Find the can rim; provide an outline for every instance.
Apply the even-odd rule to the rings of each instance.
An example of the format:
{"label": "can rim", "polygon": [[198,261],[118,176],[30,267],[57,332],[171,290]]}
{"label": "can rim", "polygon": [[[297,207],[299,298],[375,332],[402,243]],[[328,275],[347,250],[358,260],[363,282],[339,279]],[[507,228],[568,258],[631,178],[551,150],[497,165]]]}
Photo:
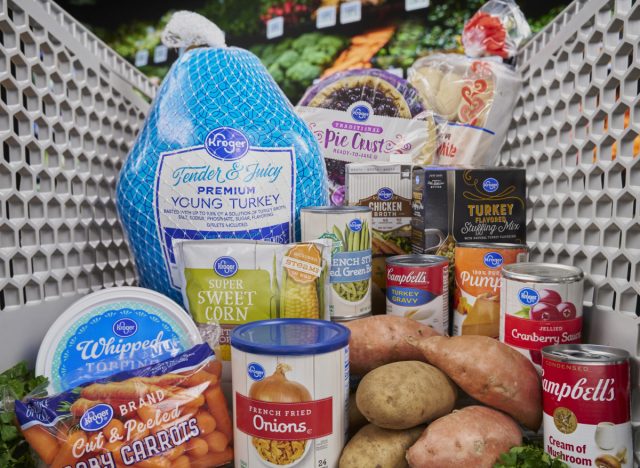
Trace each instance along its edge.
{"label": "can rim", "polygon": [[[348,346],[351,331],[346,327],[338,323],[323,320],[311,319],[274,319],[251,322],[238,326],[232,331],[230,341],[231,347],[241,351],[254,354],[271,355],[313,355],[326,353],[338,350]],[[286,342],[289,336],[301,331],[300,327],[308,327],[307,331],[311,330],[315,331],[316,342],[308,340],[303,344]],[[266,335],[261,335],[261,331],[265,333],[268,338],[267,340],[259,340]],[[287,328],[291,329],[288,335]]]}
{"label": "can rim", "polygon": [[322,207],[318,206],[319,207],[305,207],[300,209],[301,213],[303,212],[314,213],[320,213],[339,214],[344,213],[367,212],[371,212],[371,208],[367,206],[326,206]]}
{"label": "can rim", "polygon": [[456,247],[478,248],[495,249],[506,249],[510,250],[515,249],[524,249],[529,250],[528,244],[521,244],[499,243],[494,243],[472,242],[456,242]]}
{"label": "can rim", "polygon": [[583,344],[564,344],[544,347],[542,350],[542,354],[545,358],[556,361],[570,363],[611,364],[626,362],[630,359],[630,353],[623,349],[601,345]]}
{"label": "can rim", "polygon": [[584,274],[581,268],[575,266],[547,263],[524,262],[505,265],[502,270],[502,277],[509,279],[538,283],[571,283],[580,281],[584,278]]}
{"label": "can rim", "polygon": [[449,263],[449,259],[447,257],[427,254],[407,254],[405,255],[400,255],[389,257],[385,259],[387,265],[406,266],[426,266],[437,265],[445,263]]}

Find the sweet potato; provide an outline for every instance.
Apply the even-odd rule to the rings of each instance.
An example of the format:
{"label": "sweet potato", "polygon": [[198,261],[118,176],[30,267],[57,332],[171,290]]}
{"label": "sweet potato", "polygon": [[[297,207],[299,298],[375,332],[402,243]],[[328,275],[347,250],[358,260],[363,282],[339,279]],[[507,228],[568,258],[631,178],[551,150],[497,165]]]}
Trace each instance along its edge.
{"label": "sweet potato", "polygon": [[438,333],[430,327],[404,317],[387,315],[373,316],[344,323],[351,331],[349,346],[350,358],[350,372],[355,375],[363,375],[372,370],[383,365],[399,361],[417,360],[424,361],[425,359],[422,353],[408,343],[406,339],[417,339],[438,335]]}
{"label": "sweet potato", "polygon": [[356,394],[356,403],[359,409],[369,422],[386,429],[406,429],[432,421],[452,411],[456,400],[456,389],[454,385],[445,374],[433,366],[420,361],[407,361],[388,364],[380,367],[365,375],[358,387]]}
{"label": "sweet potato", "polygon": [[419,340],[410,339],[424,354],[427,361],[437,367],[451,378],[466,393],[480,402],[505,412],[528,428],[537,431],[542,423],[541,383],[539,375],[529,360],[521,354],[508,346],[492,338],[472,335],[451,337],[435,337]]}
{"label": "sweet potato", "polygon": [[447,415],[430,424],[419,439],[407,452],[406,458],[411,468],[441,468],[460,467],[491,468],[497,460],[501,454],[522,443],[522,436],[519,426],[508,416],[490,408],[479,406],[471,406]]}
{"label": "sweet potato", "polygon": [[368,424],[358,431],[356,435],[351,439],[342,452],[339,463],[339,468],[369,468],[374,467],[397,468],[403,468],[408,466],[405,457],[407,449],[415,443],[424,430],[424,426],[420,426],[406,430],[390,430],[380,428],[372,424]]}

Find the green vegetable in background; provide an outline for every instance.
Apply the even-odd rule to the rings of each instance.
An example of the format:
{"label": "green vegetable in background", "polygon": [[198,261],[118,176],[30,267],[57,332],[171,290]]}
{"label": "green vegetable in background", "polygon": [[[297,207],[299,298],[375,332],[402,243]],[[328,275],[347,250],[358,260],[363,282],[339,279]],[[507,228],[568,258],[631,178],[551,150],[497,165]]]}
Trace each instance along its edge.
{"label": "green vegetable in background", "polygon": [[295,64],[287,70],[286,77],[291,80],[300,83],[305,88],[311,85],[314,79],[318,77],[323,69],[315,65],[303,61]]}
{"label": "green vegetable in background", "polygon": [[543,448],[537,445],[522,445],[524,446],[513,447],[509,452],[502,454],[499,460],[494,466],[494,468],[568,468],[567,464],[557,458],[553,458],[543,450]]}
{"label": "green vegetable in background", "polygon": [[281,67],[285,69],[289,69],[297,63],[298,63],[300,59],[300,55],[296,52],[292,50],[288,50],[281,55],[278,59],[276,63]]}
{"label": "green vegetable in background", "polygon": [[5,468],[19,467],[24,468],[33,468],[37,467],[37,462],[32,455],[28,445],[14,423],[15,415],[13,408],[14,399],[21,399],[38,387],[45,385],[47,381],[44,377],[34,377],[33,372],[28,369],[25,362],[22,362],[0,374],[0,467]]}

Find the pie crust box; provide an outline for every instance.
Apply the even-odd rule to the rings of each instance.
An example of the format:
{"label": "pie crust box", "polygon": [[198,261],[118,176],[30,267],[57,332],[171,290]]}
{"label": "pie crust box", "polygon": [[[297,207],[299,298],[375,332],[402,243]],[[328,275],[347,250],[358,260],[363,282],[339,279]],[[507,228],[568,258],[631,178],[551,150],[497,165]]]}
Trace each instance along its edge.
{"label": "pie crust box", "polygon": [[297,112],[307,123],[318,141],[327,167],[331,204],[336,205],[345,204],[345,166],[351,162],[386,162],[428,164],[432,163],[437,145],[436,122],[434,115],[426,110],[418,91],[405,80],[388,72],[374,69],[362,69],[337,73],[322,80],[307,90],[297,108]]}

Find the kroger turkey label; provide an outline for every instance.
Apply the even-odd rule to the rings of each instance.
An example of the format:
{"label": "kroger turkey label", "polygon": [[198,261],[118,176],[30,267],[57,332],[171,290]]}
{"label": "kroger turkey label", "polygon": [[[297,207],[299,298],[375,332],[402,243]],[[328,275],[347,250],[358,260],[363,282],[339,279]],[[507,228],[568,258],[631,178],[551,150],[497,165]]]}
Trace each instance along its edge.
{"label": "kroger turkey label", "polygon": [[[261,468],[279,466],[296,466],[301,468],[336,467],[346,439],[347,403],[349,395],[349,355],[347,347],[316,355],[263,355],[244,352],[232,346],[232,365],[235,468]],[[293,340],[301,340],[296,336]]]}
{"label": "kroger turkey label", "polygon": [[180,286],[180,275],[176,265],[174,250],[174,241],[182,239],[206,239],[235,238],[259,240],[281,243],[286,243],[293,239],[295,154],[293,148],[272,148],[252,147],[243,133],[227,126],[211,130],[202,145],[161,154],[157,172],[154,204],[166,263],[171,275],[171,285],[178,290]]}
{"label": "kroger turkey label", "polygon": [[447,334],[449,325],[448,262],[421,266],[409,266],[387,265],[386,290],[387,314],[408,317],[430,326],[442,334]]}
{"label": "kroger turkey label", "polygon": [[582,322],[583,282],[565,283],[541,283],[525,282],[503,277],[500,300],[500,340],[517,350],[530,359],[539,371],[542,359],[541,350],[547,345],[581,343]]}
{"label": "kroger turkey label", "polygon": [[547,453],[562,460],[571,467],[610,467],[631,468],[633,464],[633,452],[630,416],[630,396],[629,367],[628,363],[611,364],[570,363],[542,357],[542,365],[544,446]]}

